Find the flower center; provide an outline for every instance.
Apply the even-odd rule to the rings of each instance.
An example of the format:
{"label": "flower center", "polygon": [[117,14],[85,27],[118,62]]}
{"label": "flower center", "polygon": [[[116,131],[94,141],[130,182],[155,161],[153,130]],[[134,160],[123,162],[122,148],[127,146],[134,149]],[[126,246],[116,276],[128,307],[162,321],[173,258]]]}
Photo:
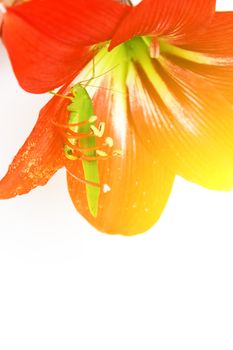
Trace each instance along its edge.
{"label": "flower center", "polygon": [[[73,83],[74,85],[83,80],[89,81],[86,87],[91,98],[102,89],[103,93],[110,90],[111,91],[110,98],[112,98],[111,109],[112,115],[118,115],[110,123],[114,130],[118,132],[118,140],[121,140],[121,144],[116,146],[123,151],[123,153],[127,152],[125,142],[125,138],[129,115],[129,110],[133,105],[133,103],[141,103],[136,101],[137,95],[140,101],[140,93],[138,89],[148,89],[148,94],[153,92],[160,97],[164,105],[171,110],[177,110],[178,114],[182,116],[182,108],[173,94],[167,83],[165,73],[172,57],[200,64],[211,65],[216,58],[199,53],[190,51],[173,45],[163,38],[154,38],[147,36],[136,37],[119,45],[110,51],[108,49],[110,42],[105,43],[98,47],[93,48],[97,53]],[[137,121],[130,119],[135,124]],[[142,91],[143,95],[146,92]]]}

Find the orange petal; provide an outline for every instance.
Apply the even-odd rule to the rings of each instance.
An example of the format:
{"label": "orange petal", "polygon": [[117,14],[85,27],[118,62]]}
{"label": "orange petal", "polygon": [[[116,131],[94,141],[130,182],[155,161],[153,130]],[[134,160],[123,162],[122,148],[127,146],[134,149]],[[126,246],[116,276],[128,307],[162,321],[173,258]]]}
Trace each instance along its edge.
{"label": "orange petal", "polygon": [[185,43],[192,37],[203,31],[210,22],[215,11],[216,0],[155,0],[142,0],[136,7],[132,8],[128,15],[121,22],[118,29],[114,35],[111,45],[113,47],[136,36],[146,35],[165,36],[169,37],[174,42]]}
{"label": "orange petal", "polygon": [[105,85],[100,88],[95,97],[95,113],[101,121],[106,122],[106,129],[105,136],[113,137],[115,149],[121,149],[124,154],[120,157],[114,157],[109,160],[99,160],[99,164],[100,180],[102,185],[106,185],[107,192],[101,191],[98,214],[96,219],[89,212],[86,198],[85,185],[76,180],[75,176],[83,177],[80,162],[76,161],[69,163],[69,170],[73,175],[68,174],[68,186],[70,195],[77,210],[95,227],[99,230],[109,233],[118,233],[126,235],[131,235],[144,232],[152,226],[159,218],[163,210],[169,196],[174,177],[172,173],[147,151],[134,132],[130,124],[131,115],[127,115],[127,105],[126,96],[120,90],[112,92],[112,88],[111,79],[105,78]]}
{"label": "orange petal", "polygon": [[218,92],[220,94],[226,98],[233,106],[233,64],[225,62],[224,64],[211,64],[202,64],[194,62],[170,55],[165,56],[170,60],[176,65],[182,68],[184,68],[193,72],[200,76],[200,78],[205,80],[207,83],[212,85]]}
{"label": "orange petal", "polygon": [[153,64],[155,73],[151,72],[150,81],[139,67],[138,71],[140,76],[134,83],[135,87],[132,93],[137,94],[137,98],[141,100],[141,111],[136,110],[132,102],[131,107],[134,112],[134,121],[136,129],[141,138],[151,151],[160,156],[167,165],[176,170],[178,174],[189,180],[209,188],[221,190],[231,189],[233,185],[233,113],[231,104],[225,99],[217,89],[204,78],[184,68],[177,66],[167,58],[160,56],[159,62]]}
{"label": "orange petal", "polygon": [[5,177],[0,182],[0,199],[4,199],[27,193],[28,192],[37,186],[46,184],[47,182],[59,168],[63,166],[64,162],[63,155],[63,148],[55,126],[53,125],[52,120],[55,116],[57,112],[65,112],[64,106],[64,100],[55,96],[41,111],[39,118],[35,126],[30,135],[12,162]]}

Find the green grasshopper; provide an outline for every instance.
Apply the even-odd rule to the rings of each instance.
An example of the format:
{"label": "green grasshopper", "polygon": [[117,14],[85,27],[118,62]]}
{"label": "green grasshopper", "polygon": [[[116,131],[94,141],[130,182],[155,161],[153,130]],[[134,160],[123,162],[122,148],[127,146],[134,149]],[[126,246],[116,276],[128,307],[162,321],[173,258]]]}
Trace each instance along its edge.
{"label": "green grasshopper", "polygon": [[[91,214],[96,217],[98,213],[98,204],[100,193],[100,183],[98,167],[98,160],[93,159],[97,156],[96,151],[96,137],[101,136],[103,128],[99,130],[99,135],[97,127],[95,129],[95,123],[96,119],[94,115],[93,103],[85,87],[80,84],[76,84],[71,90],[72,95],[71,99],[71,103],[67,108],[70,113],[68,120],[71,130],[79,137],[79,151],[84,154],[80,156],[82,163],[84,173],[84,177],[87,182],[94,183],[90,184],[86,183],[86,193],[88,205]],[[65,154],[68,159],[78,159],[74,154],[75,147],[77,139],[70,137],[72,138],[68,138],[69,144],[65,144],[64,149]],[[95,183],[98,186],[94,186]]]}
{"label": "green grasshopper", "polygon": [[[98,206],[101,190],[98,165],[99,158],[101,160],[107,159],[113,156],[121,156],[121,151],[117,150],[113,151],[111,156],[97,147],[96,142],[97,137],[101,138],[104,135],[105,123],[100,123],[97,129],[96,125],[95,125],[97,118],[94,114],[93,102],[86,89],[86,87],[91,79],[87,83],[84,87],[81,82],[74,85],[71,89],[69,97],[50,92],[53,94],[65,98],[70,99],[71,101],[67,108],[70,113],[68,119],[67,124],[62,125],[58,123],[54,123],[58,126],[62,127],[66,133],[66,138],[64,146],[64,152],[67,159],[72,160],[81,160],[84,173],[84,179],[82,180],[74,176],[78,180],[86,183],[86,195],[89,211],[96,218],[98,214]],[[109,147],[113,147],[113,141],[111,137],[106,137],[104,145]]]}

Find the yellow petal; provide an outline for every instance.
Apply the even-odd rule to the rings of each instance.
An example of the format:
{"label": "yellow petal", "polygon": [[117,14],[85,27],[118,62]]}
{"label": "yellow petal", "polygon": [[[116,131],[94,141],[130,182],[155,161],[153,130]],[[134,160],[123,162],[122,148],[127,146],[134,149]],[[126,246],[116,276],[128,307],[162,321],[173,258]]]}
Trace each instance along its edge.
{"label": "yellow petal", "polygon": [[159,62],[154,61],[154,66],[149,77],[141,67],[137,67],[139,77],[131,83],[132,94],[136,95],[138,100],[141,99],[141,110],[134,108],[134,102],[130,106],[134,116],[133,122],[139,136],[145,143],[150,151],[159,157],[169,167],[190,181],[195,182],[208,188],[220,190],[230,190],[233,185],[233,113],[232,106],[226,98],[204,77],[173,63],[171,59],[160,56]]}
{"label": "yellow petal", "polygon": [[152,155],[148,152],[135,133],[128,119],[127,104],[126,95],[121,92],[111,92],[112,83],[110,78],[105,78],[105,89],[99,89],[95,97],[95,113],[101,121],[105,122],[106,128],[106,136],[111,137],[114,141],[114,148],[122,151],[122,155],[106,160],[99,160],[99,169],[102,188],[99,203],[98,215],[95,219],[89,212],[86,198],[85,185],[77,180],[75,176],[83,177],[79,161],[69,162],[68,185],[69,191],[74,204],[78,211],[94,226],[99,230],[108,233],[130,235],[141,233],[147,230],[157,221],[161,214],[167,201],[172,186],[174,175]]}

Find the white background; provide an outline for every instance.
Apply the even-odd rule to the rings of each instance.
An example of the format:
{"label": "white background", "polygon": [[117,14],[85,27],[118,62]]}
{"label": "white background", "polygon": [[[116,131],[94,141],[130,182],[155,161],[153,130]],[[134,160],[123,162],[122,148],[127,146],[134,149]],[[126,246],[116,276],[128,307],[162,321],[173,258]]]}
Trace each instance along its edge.
{"label": "white background", "polygon": [[[170,200],[160,221],[146,234],[129,238],[105,235],[97,232],[84,221],[74,209],[67,193],[64,171],[60,171],[45,187],[37,189],[26,196],[0,202],[0,350],[7,350],[64,350],[171,350],[175,349],[184,350],[233,350],[233,193],[219,193],[206,190],[177,178]],[[1,126],[0,149],[0,176],[4,174],[12,158],[34,125],[39,110],[51,96],[28,95],[18,87],[9,65],[6,54],[1,46],[0,67],[0,118]],[[220,0],[218,8],[233,9],[233,2]]]}

